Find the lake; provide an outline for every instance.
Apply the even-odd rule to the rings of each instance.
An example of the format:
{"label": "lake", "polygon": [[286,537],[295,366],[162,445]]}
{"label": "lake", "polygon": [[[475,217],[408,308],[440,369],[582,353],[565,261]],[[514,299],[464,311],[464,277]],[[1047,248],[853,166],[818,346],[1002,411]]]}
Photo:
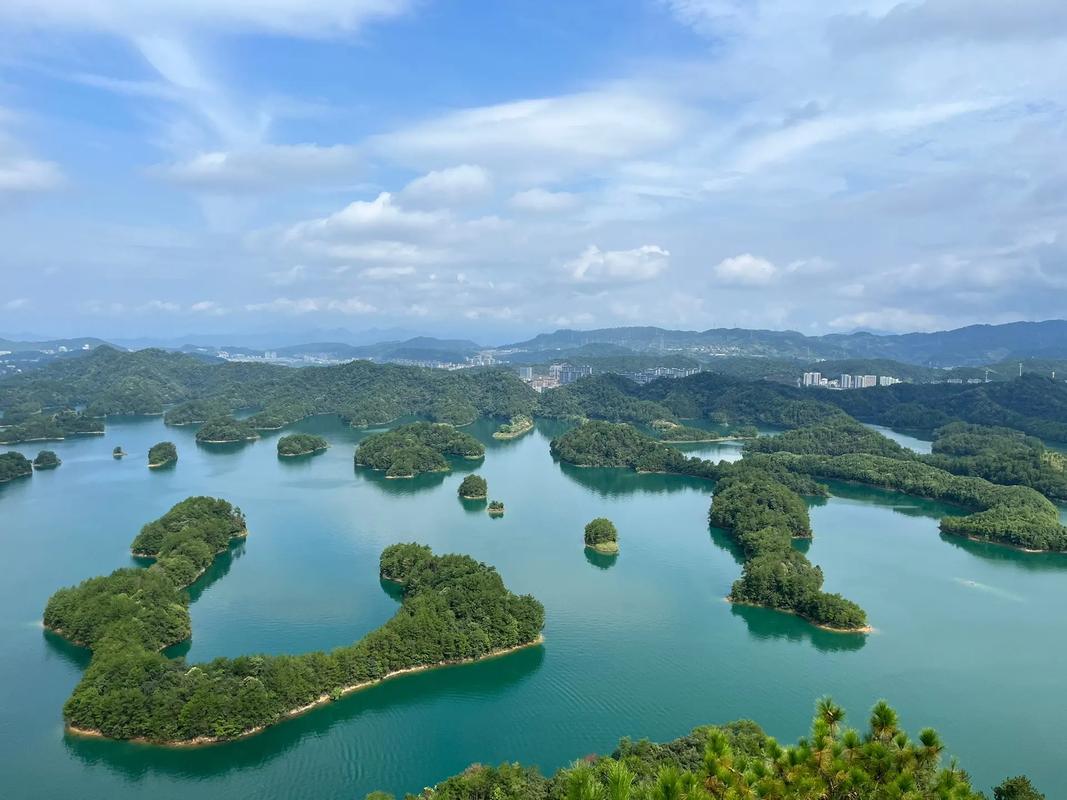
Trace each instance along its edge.
{"label": "lake", "polygon": [[[548,440],[566,428],[545,422],[517,441],[495,442],[487,420],[466,428],[488,446],[480,472],[508,511],[500,520],[460,503],[455,492],[470,463],[449,474],[397,481],[353,467],[353,447],[366,433],[321,416],[288,429],[324,434],[333,446],[323,455],[291,461],[276,458],[276,433],[249,445],[197,447],[193,428],[165,428],[160,418],[111,419],[106,436],[16,446],[26,455],[53,448],[64,461],[59,469],[0,486],[0,635],[0,770],[4,798],[260,798],[359,799],[368,791],[416,792],[476,762],[523,761],[550,771],[588,753],[609,753],[621,736],[670,740],[699,725],[749,717],[786,742],[806,733],[816,697],[831,693],[861,728],[872,703],[885,696],[911,731],[935,726],[983,790],[1007,776],[1027,772],[1050,797],[1067,796],[1061,744],[1067,697],[1060,667],[1067,659],[1067,555],[1033,555],[940,536],[936,519],[955,510],[938,503],[847,485],[833,485],[834,496],[811,505],[815,537],[806,552],[826,573],[826,587],[861,603],[877,631],[869,636],[833,634],[774,611],[731,606],[723,600],[741,567],[725,536],[707,527],[710,484],[691,478],[561,466],[549,456]],[[133,563],[127,547],[140,526],[194,493],[225,497],[245,510],[251,535],[218,562],[191,590],[193,639],[169,651],[195,661],[254,652],[297,653],[351,643],[386,620],[398,606],[377,578],[378,555],[390,543],[418,540],[441,552],[464,552],[497,567],[510,590],[535,594],[547,607],[544,645],[480,663],[401,677],[232,744],[175,750],[65,735],[60,710],[88,661],[88,653],[41,630],[41,612],[54,589]],[[589,555],[582,546],[583,525],[596,516],[609,516],[619,528],[621,553],[615,560]],[[177,443],[181,460],[173,469],[149,471],[145,463],[149,445],[166,438]],[[687,452],[717,459],[740,455],[736,443],[685,446]],[[117,444],[130,454],[118,462],[110,454]]]}

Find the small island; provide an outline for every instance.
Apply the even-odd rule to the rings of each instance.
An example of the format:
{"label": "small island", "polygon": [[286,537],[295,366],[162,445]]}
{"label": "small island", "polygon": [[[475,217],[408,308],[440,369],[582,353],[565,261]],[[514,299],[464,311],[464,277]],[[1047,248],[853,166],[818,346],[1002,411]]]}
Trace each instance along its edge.
{"label": "small island", "polygon": [[112,454],[113,458],[120,459],[126,456],[127,454],[121,446],[117,446],[113,449]]}
{"label": "small island", "polygon": [[524,415],[518,415],[511,418],[509,422],[501,425],[498,428],[492,435],[494,439],[503,440],[508,440],[517,438],[534,429],[534,422],[531,417]]}
{"label": "small island", "polygon": [[728,441],[740,441],[757,438],[759,434],[755,426],[748,425],[739,427],[733,434],[721,434],[715,431],[683,425],[670,420],[660,419],[652,422],[650,426],[656,430],[659,440],[676,444],[683,444]]}
{"label": "small island", "polygon": [[505,510],[504,505],[501,501],[493,500],[488,503],[487,511],[490,516],[495,517],[503,516]]}
{"label": "small island", "polygon": [[639,472],[672,473],[714,479],[720,474],[718,465],[696,457],[688,457],[678,450],[642,433],[629,424],[600,421],[589,421],[575,427],[550,442],[550,451],[555,458],[575,466],[596,467],[631,468]]}
{"label": "small island", "polygon": [[458,488],[458,493],[460,498],[468,500],[483,500],[487,498],[487,482],[483,477],[473,474],[465,477]]}
{"label": "small island", "polygon": [[319,453],[328,449],[329,443],[324,437],[310,434],[290,434],[279,439],[277,445],[277,452],[279,457],[299,457]]}
{"label": "small island", "polygon": [[247,422],[226,416],[214,418],[206,422],[196,433],[196,441],[201,444],[216,444],[233,443],[258,439],[259,435],[255,428]]}
{"label": "small island", "polygon": [[160,468],[177,462],[178,456],[176,446],[171,442],[161,442],[152,446],[148,454],[148,466],[153,469]]}
{"label": "small island", "polygon": [[586,525],[584,531],[584,540],[586,548],[592,549],[599,553],[607,555],[616,555],[619,551],[617,530],[614,524],[607,518],[596,518]]}
{"label": "small island", "polygon": [[15,451],[0,454],[0,483],[6,482],[21,477],[32,475],[32,465],[30,461],[20,453]]}
{"label": "small island", "polygon": [[448,472],[451,468],[446,456],[479,459],[484,457],[485,447],[473,437],[446,424],[420,422],[401,426],[390,431],[369,436],[361,442],[355,454],[355,465],[385,471],[387,478],[411,478],[418,474],[430,472]]}
{"label": "small island", "polygon": [[62,462],[54,451],[46,450],[41,450],[32,462],[32,467],[38,470],[53,469],[59,466]]}

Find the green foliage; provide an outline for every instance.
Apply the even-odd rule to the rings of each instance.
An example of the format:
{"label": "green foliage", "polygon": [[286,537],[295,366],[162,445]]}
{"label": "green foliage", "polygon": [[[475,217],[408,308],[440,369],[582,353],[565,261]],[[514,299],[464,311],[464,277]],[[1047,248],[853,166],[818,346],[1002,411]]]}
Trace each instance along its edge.
{"label": "green foliage", "polygon": [[30,461],[20,453],[15,451],[10,451],[0,455],[0,483],[5,482],[20,477],[32,475],[32,465]]}
{"label": "green foliage", "polygon": [[68,724],[116,738],[143,738],[159,742],[232,738],[277,722],[294,709],[341,697],[344,689],[375,681],[401,670],[469,660],[536,641],[544,624],[544,609],[533,597],[510,594],[494,569],[463,555],[434,556],[429,548],[415,544],[396,544],[382,552],[379,575],[403,585],[404,599],[396,616],[355,644],[328,652],[273,656],[260,655],[223,658],[190,667],[181,659],[167,659],[157,650],[189,635],[188,597],[179,589],[195,578],[187,567],[214,559],[214,544],[226,523],[244,526],[240,512],[210,498],[190,498],[141,531],[134,547],[156,547],[157,563],[148,569],[126,569],[55,593],[45,612],[45,624],[65,636],[93,648],[93,660],[63,710]]}
{"label": "green foliage", "polygon": [[534,421],[531,417],[524,415],[519,415],[511,418],[509,422],[500,425],[497,430],[493,433],[493,437],[497,439],[509,439],[516,438],[532,430],[534,426]]}
{"label": "green foliage", "polygon": [[148,454],[148,462],[149,466],[160,466],[177,461],[178,457],[176,446],[171,442],[160,442],[151,447]]}
{"label": "green foliage", "polygon": [[196,441],[202,443],[213,443],[247,441],[260,437],[254,427],[246,421],[225,416],[211,419],[199,428],[196,434]]}
{"label": "green foliage", "polygon": [[993,793],[994,800],[1045,800],[1045,795],[1037,790],[1027,776],[1017,776],[1005,780],[998,786],[994,788]]}
{"label": "green foliage", "polygon": [[980,425],[1012,428],[1046,440],[1067,441],[1067,384],[1035,375],[1025,375],[1019,379],[972,385],[937,384],[904,384],[853,391],[819,393],[826,401],[834,403],[854,417],[897,427],[933,430],[954,421],[961,421]]}
{"label": "green foliage", "polygon": [[616,552],[618,548],[617,543],[618,537],[617,530],[613,522],[606,518],[595,518],[584,527],[584,542],[586,546],[606,552]]}
{"label": "green foliage", "polygon": [[915,453],[844,414],[838,414],[823,421],[774,436],[764,437],[748,443],[745,447],[745,453],[763,453],[786,452],[800,454],[837,455],[855,453],[865,453],[903,459],[913,458]]}
{"label": "green foliage", "polygon": [[6,428],[0,428],[0,443],[15,443],[42,440],[61,440],[70,436],[103,433],[104,425],[102,421],[77,412],[67,410],[51,414],[42,414],[30,416],[23,421]]}
{"label": "green foliage", "polygon": [[708,461],[693,457],[687,457],[679,451],[641,433],[629,424],[591,421],[575,427],[551,441],[550,450],[555,458],[578,466],[631,468],[643,472],[662,472],[713,478],[719,476],[719,467]]}
{"label": "green foliage", "polygon": [[91,414],[162,413],[166,404],[179,404],[168,413],[167,420],[175,424],[211,418],[241,408],[261,408],[247,423],[257,428],[278,428],[312,414],[337,414],[357,426],[385,423],[402,416],[419,415],[454,424],[469,423],[480,415],[506,417],[532,415],[538,395],[509,370],[497,369],[453,371],[356,361],[331,366],[296,369],[264,363],[206,361],[193,356],[150,349],[123,353],[103,345],[82,357],[60,360],[33,372],[0,378],[0,409],[72,407],[85,404]]}
{"label": "green foliage", "polygon": [[446,424],[420,422],[402,426],[386,432],[369,436],[360,443],[355,455],[355,464],[386,471],[387,477],[412,477],[418,473],[447,471],[451,468],[445,456],[451,456],[475,459],[484,457],[484,446],[473,437]]}
{"label": "green foliage", "polygon": [[61,461],[55,452],[50,450],[41,450],[34,459],[32,465],[36,469],[52,469],[58,467],[61,463]]}
{"label": "green foliage", "polygon": [[917,460],[901,460],[866,454],[831,456],[809,455],[800,456],[780,453],[772,457],[782,467],[818,478],[854,481],[919,496],[955,503],[978,511],[969,515],[942,518],[940,528],[946,534],[961,535],[1027,549],[1060,551],[1067,550],[1067,529],[1060,523],[1057,507],[1038,492],[1024,486],[999,486],[981,478],[958,476]]}
{"label": "green foliage", "polygon": [[324,437],[310,434],[292,434],[279,438],[277,445],[278,456],[297,456],[324,451],[329,447],[329,443]]}
{"label": "green foliage", "polygon": [[792,538],[808,538],[812,536],[807,506],[796,492],[777,479],[773,474],[743,462],[727,469],[717,485],[709,514],[710,524],[728,531],[739,545],[745,558],[742,577],[732,585],[730,600],[794,612],[818,625],[843,630],[854,630],[866,626],[866,614],[858,605],[840,596],[822,592],[823,572],[791,545]]}
{"label": "green foliage", "polygon": [[482,477],[476,474],[472,474],[464,477],[458,488],[458,493],[461,498],[472,499],[483,499],[487,497],[487,481]]}
{"label": "green foliage", "polygon": [[[508,763],[495,767],[475,765],[423,792],[422,800],[739,800],[746,797],[791,800],[980,800],[966,773],[955,766],[940,767],[944,746],[935,730],[923,729],[915,741],[899,728],[895,712],[884,701],[873,707],[866,734],[843,727],[844,711],[827,698],[819,702],[809,736],[785,748],[750,721],[698,728],[688,736],[663,744],[623,739],[611,757],[591,756],[562,769],[546,780],[536,769]],[[1038,794],[996,795],[997,800],[1039,800],[1044,796]]]}
{"label": "green foliage", "polygon": [[713,431],[668,422],[662,420],[660,426],[653,423],[653,427],[657,429],[658,437],[661,441],[677,443],[682,442],[709,442],[718,441],[726,437]]}
{"label": "green foliage", "polygon": [[1013,429],[954,423],[936,430],[932,454],[921,458],[924,462],[958,475],[978,476],[999,484],[1028,486],[1054,500],[1067,501],[1067,459],[1061,454],[1047,449],[1041,440]]}
{"label": "green foliage", "polygon": [[504,502],[497,500],[493,500],[488,503],[487,510],[490,515],[498,516],[503,514],[505,509]]}

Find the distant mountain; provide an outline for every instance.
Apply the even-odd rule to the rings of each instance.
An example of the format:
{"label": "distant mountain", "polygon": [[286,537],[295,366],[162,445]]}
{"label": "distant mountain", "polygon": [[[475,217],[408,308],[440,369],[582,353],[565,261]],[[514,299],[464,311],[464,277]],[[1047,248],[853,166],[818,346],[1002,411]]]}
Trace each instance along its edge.
{"label": "distant mountain", "polygon": [[276,348],[278,356],[284,358],[296,358],[312,356],[343,360],[360,359],[426,361],[459,361],[485,348],[470,340],[442,339],[421,336],[399,341],[388,341],[362,346],[354,346],[338,342],[319,342]]}
{"label": "distant mountain", "polygon": [[243,333],[207,334],[187,334],[183,336],[122,338],[116,339],[116,343],[131,349],[160,348],[174,350],[193,350],[197,348],[214,348],[235,351],[259,352],[265,350],[295,346],[305,342],[335,343],[351,346],[362,346],[388,341],[400,341],[419,336],[418,332],[400,328],[375,328],[355,332],[345,329],[312,329],[290,332],[278,331]]}
{"label": "distant mountain", "polygon": [[12,353],[27,353],[31,352],[46,353],[50,351],[59,352],[89,350],[102,345],[115,346],[108,342],[94,337],[82,337],[78,338],[44,340],[38,341],[28,341],[0,338],[0,351],[8,351]]}
{"label": "distant mountain", "polygon": [[732,329],[711,329],[704,331],[681,331],[650,327],[625,327],[586,331],[560,330],[500,348],[505,353],[542,353],[547,355],[555,351],[569,351],[595,344],[613,345],[637,351],[683,354],[706,360],[723,356],[752,356],[797,359],[809,362],[826,359],[889,359],[909,364],[928,367],[970,366],[1028,358],[1056,359],[1067,358],[1067,320],[1050,320],[1042,322],[1020,322],[997,325],[976,325],[948,331],[886,335],[865,332],[808,336],[795,331]]}

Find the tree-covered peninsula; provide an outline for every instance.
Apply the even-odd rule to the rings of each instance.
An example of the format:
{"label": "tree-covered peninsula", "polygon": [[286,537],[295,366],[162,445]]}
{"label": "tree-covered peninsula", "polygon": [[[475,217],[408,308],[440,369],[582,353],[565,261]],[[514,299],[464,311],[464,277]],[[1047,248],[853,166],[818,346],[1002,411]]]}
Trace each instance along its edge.
{"label": "tree-covered peninsula", "polygon": [[168,425],[180,426],[205,423],[210,420],[229,415],[232,409],[228,407],[226,403],[218,399],[209,400],[192,400],[167,410],[164,414],[164,422]]}
{"label": "tree-covered peninsula", "polygon": [[280,457],[297,457],[322,452],[329,448],[329,443],[324,437],[311,434],[292,434],[279,438],[277,445],[277,452]]}
{"label": "tree-covered peninsula", "polygon": [[523,414],[510,418],[509,422],[501,424],[493,434],[493,439],[504,440],[508,440],[517,438],[533,430],[534,426],[534,420],[529,416]]}
{"label": "tree-covered peninsula", "polygon": [[738,545],[745,558],[742,577],[733,584],[729,598],[734,602],[763,606],[797,614],[817,625],[837,631],[860,632],[868,630],[866,613],[855,603],[839,595],[822,591],[823,572],[792,545],[793,538],[811,538],[812,534],[807,506],[797,492],[771,472],[748,465],[743,461],[726,469],[723,477],[717,483],[709,514],[709,523],[727,531]]}
{"label": "tree-covered peninsula", "polygon": [[630,424],[590,421],[575,427],[550,442],[550,451],[555,458],[576,466],[629,468],[642,472],[654,472],[673,473],[713,479],[719,475],[719,468],[708,461],[693,457],[687,457],[679,451],[639,432]]}
{"label": "tree-covered peninsula", "polygon": [[446,424],[419,422],[401,426],[392,430],[369,436],[360,443],[355,454],[356,465],[384,471],[389,478],[409,478],[421,473],[450,471],[450,467],[446,455],[474,460],[484,457],[484,446],[473,437]]}
{"label": "tree-covered peninsula", "polygon": [[458,488],[458,494],[460,498],[471,500],[483,500],[487,498],[487,481],[481,476],[473,474],[464,477]]}
{"label": "tree-covered peninsula", "polygon": [[68,639],[92,648],[93,656],[84,676],[63,709],[70,730],[117,738],[176,744],[218,741],[255,733],[286,718],[402,672],[474,660],[538,642],[544,621],[543,606],[533,598],[510,593],[494,569],[463,555],[436,556],[426,547],[415,544],[392,545],[380,555],[379,577],[402,585],[404,598],[395,617],[351,646],[300,655],[249,655],[194,665],[164,656],[159,650],[190,635],[187,588],[234,536],[244,535],[244,516],[223,501],[192,497],[143,529],[132,545],[136,553],[155,556],[156,562],[148,569],[125,569],[55,593],[45,609],[44,625]]}
{"label": "tree-covered peninsula", "polygon": [[225,416],[210,419],[199,428],[196,434],[196,442],[203,444],[212,444],[231,443],[256,440],[260,436],[253,426],[246,421]]}
{"label": "tree-covered peninsula", "polygon": [[[870,712],[865,732],[845,727],[845,711],[828,698],[819,700],[809,734],[793,746],[782,746],[751,720],[697,728],[688,735],[664,744],[623,739],[610,756],[586,756],[546,778],[536,768],[508,762],[495,767],[476,764],[420,793],[421,800],[740,800],[744,798],[777,800],[982,800],[986,796],[972,786],[968,775],[954,760],[942,767],[946,747],[936,731],[925,727],[914,740],[903,730],[897,713],[882,700]],[[1045,800],[1033,788],[1025,776],[1004,781],[994,792],[995,800]],[[392,800],[391,796],[377,791],[367,800]]]}
{"label": "tree-covered peninsula", "polygon": [[9,481],[18,478],[32,475],[33,470],[31,461],[19,452],[14,451],[11,451],[0,454],[0,483]]}
{"label": "tree-covered peninsula", "polygon": [[104,422],[90,417],[78,412],[65,410],[56,413],[48,414],[35,414],[21,422],[0,429],[0,443],[10,444],[35,441],[60,440],[73,436],[100,434],[104,432]]}
{"label": "tree-covered peninsula", "polygon": [[159,468],[171,464],[176,463],[178,459],[178,455],[176,447],[172,442],[167,441],[157,443],[151,447],[148,453],[148,464],[149,468]]}
{"label": "tree-covered peninsula", "polygon": [[584,542],[586,547],[607,555],[613,555],[619,553],[617,529],[611,520],[602,517],[594,519],[585,526],[584,533]]}
{"label": "tree-covered peninsula", "polygon": [[54,451],[48,450],[40,450],[32,463],[33,468],[39,470],[53,469],[57,467],[62,463],[58,456]]}

